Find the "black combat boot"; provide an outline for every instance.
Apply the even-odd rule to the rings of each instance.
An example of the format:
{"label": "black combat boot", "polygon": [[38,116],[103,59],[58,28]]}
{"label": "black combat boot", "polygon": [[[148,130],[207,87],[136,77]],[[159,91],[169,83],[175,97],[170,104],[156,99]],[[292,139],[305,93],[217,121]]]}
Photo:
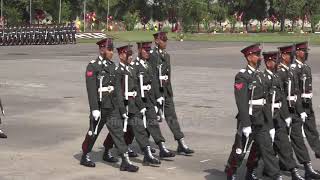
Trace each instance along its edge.
{"label": "black combat boot", "polygon": [[292,180],[306,180],[302,177],[301,176],[299,173],[297,168],[293,168],[291,171],[291,174]]}
{"label": "black combat boot", "polygon": [[179,154],[183,154],[183,153],[187,155],[189,154],[193,154],[194,152],[193,150],[188,147],[184,141],[184,140],[182,137],[179,141],[178,139],[178,144],[177,153]]}
{"label": "black combat boot", "polygon": [[309,162],[310,163],[306,163],[304,164],[305,170],[305,179],[307,180],[316,179],[320,179],[320,174],[313,169],[311,163]]}
{"label": "black combat boot", "polygon": [[7,136],[0,128],[0,138],[7,138]]}
{"label": "black combat boot", "polygon": [[160,158],[175,157],[175,153],[170,151],[165,147],[164,142],[160,142],[158,145],[160,150],[159,155]]}
{"label": "black combat boot", "polygon": [[135,152],[129,147],[128,148],[128,153],[129,157],[138,157],[138,154]]}
{"label": "black combat boot", "polygon": [[105,151],[103,155],[103,160],[107,162],[114,163],[118,162],[119,161],[118,158],[113,157],[109,149],[105,149]]}
{"label": "black combat boot", "polygon": [[160,160],[159,160],[152,155],[150,146],[148,146],[143,150],[144,152],[144,157],[143,162],[145,165],[154,164],[152,165],[157,165],[161,164]]}
{"label": "black combat boot", "polygon": [[237,180],[236,174],[231,174],[233,175],[227,175],[227,180]]}
{"label": "black combat boot", "polygon": [[90,158],[89,154],[83,154],[81,158],[80,164],[87,167],[95,167],[95,163],[90,160]]}
{"label": "black combat boot", "polygon": [[132,164],[130,160],[129,159],[128,153],[125,153],[121,155],[122,163],[121,161],[120,170],[121,171],[136,172],[139,170],[139,167]]}
{"label": "black combat boot", "polygon": [[156,153],[156,149],[151,147],[151,153],[154,153],[152,154]]}
{"label": "black combat boot", "polygon": [[320,159],[320,153],[318,152],[316,152],[315,155],[316,158],[319,159]]}
{"label": "black combat boot", "polygon": [[257,175],[255,170],[247,170],[246,175],[246,180],[260,180]]}

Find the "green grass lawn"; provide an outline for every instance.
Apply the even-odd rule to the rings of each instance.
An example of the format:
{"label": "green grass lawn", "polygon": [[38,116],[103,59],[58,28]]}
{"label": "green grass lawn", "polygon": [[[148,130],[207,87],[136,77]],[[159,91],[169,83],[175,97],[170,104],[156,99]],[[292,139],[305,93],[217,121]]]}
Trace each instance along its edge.
{"label": "green grass lawn", "polygon": [[[276,43],[290,43],[295,42],[308,41],[312,44],[320,44],[320,34],[299,34],[277,33],[261,33],[239,34],[206,34],[208,33],[200,34],[196,34],[186,33],[183,41],[202,41],[225,42],[253,42]],[[127,42],[148,41],[154,40],[152,34],[155,32],[141,31],[128,31],[126,32],[108,32],[107,34],[115,39],[115,41]],[[92,39],[82,39],[77,42],[84,43],[93,43],[97,41]],[[177,40],[177,33],[169,33],[169,40]]]}

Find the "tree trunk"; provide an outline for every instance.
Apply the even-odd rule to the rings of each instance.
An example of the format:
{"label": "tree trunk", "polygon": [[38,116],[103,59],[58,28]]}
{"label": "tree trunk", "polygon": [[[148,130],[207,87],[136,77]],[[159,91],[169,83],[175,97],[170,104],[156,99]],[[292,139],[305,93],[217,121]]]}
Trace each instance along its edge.
{"label": "tree trunk", "polygon": [[292,32],[294,32],[294,28],[295,20],[292,20]]}
{"label": "tree trunk", "polygon": [[303,28],[301,28],[304,33],[305,22],[305,18],[303,16],[302,27]]}
{"label": "tree trunk", "polygon": [[285,17],[286,16],[282,15],[280,23],[281,23],[281,32],[284,32],[285,30]]}
{"label": "tree trunk", "polygon": [[275,32],[275,23],[273,23],[273,27],[272,31]]}
{"label": "tree trunk", "polygon": [[260,20],[259,23],[260,21],[260,31],[261,33],[263,29],[263,25],[262,22],[264,21]]}
{"label": "tree trunk", "polygon": [[200,22],[198,22],[198,34],[200,31]]}

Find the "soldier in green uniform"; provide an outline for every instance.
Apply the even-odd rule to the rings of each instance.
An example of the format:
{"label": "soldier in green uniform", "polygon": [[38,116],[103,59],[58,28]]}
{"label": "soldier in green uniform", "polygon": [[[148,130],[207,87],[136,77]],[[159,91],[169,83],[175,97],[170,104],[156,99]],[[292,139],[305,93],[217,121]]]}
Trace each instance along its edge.
{"label": "soldier in green uniform", "polygon": [[274,148],[279,158],[280,168],[285,171],[291,171],[292,180],[303,180],[303,179],[298,172],[296,160],[293,157],[293,152],[288,134],[290,134],[290,128],[292,119],[288,110],[286,95],[284,91],[283,83],[280,78],[277,74],[277,66],[279,62],[279,54],[277,50],[272,52],[264,52],[263,55],[266,67],[264,73],[268,90],[267,103],[270,104],[273,122],[271,122],[271,132],[274,133],[270,135],[273,139],[274,144]]}
{"label": "soldier in green uniform", "polygon": [[[7,136],[1,129],[0,127],[0,138],[7,138]],[[0,107],[2,115],[4,115],[4,110],[1,99],[0,100]],[[0,116],[0,126],[2,122],[2,121]]]}
{"label": "soldier in green uniform", "polygon": [[[272,141],[270,137],[270,130],[271,114],[266,103],[267,92],[266,91],[267,88],[263,73],[258,70],[261,60],[261,51],[260,44],[255,44],[245,48],[241,51],[244,55],[248,63],[247,67],[245,69],[241,69],[235,78],[234,90],[236,102],[238,108],[237,121],[237,131],[235,141],[231,151],[225,171],[227,174],[227,180],[234,180],[238,179],[236,175],[237,169],[242,163],[246,152],[252,140],[256,141],[251,148],[256,148],[256,150],[263,161],[265,169],[265,174],[275,180],[282,180],[282,176],[280,174],[280,170],[277,159],[273,150]],[[253,168],[249,168],[247,175],[252,173]],[[255,158],[248,158],[249,163]]]}
{"label": "soldier in green uniform", "polygon": [[312,77],[311,68],[306,62],[308,59],[308,50],[309,52],[308,42],[303,42],[301,43],[296,44],[296,61],[295,61],[297,69],[298,74],[297,72],[299,83],[299,89],[301,96],[303,111],[306,112],[306,116],[303,125],[305,134],[311,148],[315,153],[316,158],[320,158],[320,145],[319,134],[317,128],[314,111],[312,103],[313,94],[312,91]]}
{"label": "soldier in green uniform", "polygon": [[140,87],[140,91],[141,97],[144,103],[147,110],[143,117],[146,120],[148,133],[152,136],[155,142],[159,147],[160,152],[159,153],[160,158],[173,157],[176,155],[165,147],[165,139],[162,135],[159,125],[157,117],[157,113],[158,109],[156,99],[161,97],[156,77],[152,71],[152,68],[148,61],[149,61],[152,42],[137,42],[138,50],[138,56],[131,64],[136,70],[137,75],[138,79],[138,84]]}
{"label": "soldier in green uniform", "polygon": [[295,48],[294,44],[289,46],[279,47],[280,55],[281,58],[279,68],[277,73],[283,82],[284,92],[287,100],[289,113],[292,120],[290,137],[292,146],[299,163],[304,165],[305,169],[305,179],[320,179],[320,174],[313,170],[307,147],[304,142],[304,139],[302,131],[303,121],[306,116],[306,114],[302,105],[301,94],[299,87],[298,71],[299,69],[296,64],[292,63],[295,59]]}
{"label": "soldier in green uniform", "polygon": [[189,155],[195,152],[187,146],[184,140],[184,134],[181,130],[177,117],[174,104],[173,97],[173,93],[171,81],[171,72],[170,55],[166,51],[167,42],[168,38],[167,37],[166,32],[158,32],[158,33],[153,34],[156,46],[150,52],[150,59],[149,61],[152,68],[153,73],[156,78],[159,85],[159,89],[161,96],[156,100],[159,106],[159,111],[162,118],[165,117],[165,119],[176,140],[178,141],[178,145],[177,152],[180,154],[184,154]]}
{"label": "soldier in green uniform", "polygon": [[95,60],[93,60],[88,64],[86,72],[86,81],[90,110],[90,126],[87,134],[82,146],[83,153],[80,164],[89,167],[95,167],[95,163],[90,160],[89,152],[91,152],[93,146],[103,126],[106,125],[114,141],[122,160],[120,167],[121,171],[137,172],[139,168],[130,162],[127,152],[127,146],[123,138],[123,130],[122,132],[123,123],[119,111],[120,85],[116,75],[116,65],[111,61],[113,54],[113,44],[112,39],[107,38],[97,42],[100,52],[100,56]]}
{"label": "soldier in green uniform", "polygon": [[119,98],[120,102],[119,101],[120,112],[124,120],[124,131],[126,131],[127,125],[130,125],[133,131],[133,133],[139,146],[144,153],[144,163],[149,164],[160,164],[161,162],[156,158],[152,154],[147,132],[146,129],[146,125],[142,117],[145,113],[147,109],[142,101],[136,74],[136,71],[130,64],[132,60],[132,51],[131,46],[127,45],[117,48],[120,60],[119,66],[117,70],[117,75],[119,82],[121,85],[121,90],[122,98]]}

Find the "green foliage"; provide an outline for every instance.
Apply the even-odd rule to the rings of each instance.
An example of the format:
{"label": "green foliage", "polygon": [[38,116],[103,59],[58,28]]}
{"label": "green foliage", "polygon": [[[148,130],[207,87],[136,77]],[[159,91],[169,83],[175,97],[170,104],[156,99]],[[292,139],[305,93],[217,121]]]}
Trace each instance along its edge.
{"label": "green foliage", "polygon": [[133,13],[128,12],[123,18],[125,26],[126,26],[126,30],[129,31],[130,31],[134,30],[135,25],[139,22],[139,17],[137,12]]}

